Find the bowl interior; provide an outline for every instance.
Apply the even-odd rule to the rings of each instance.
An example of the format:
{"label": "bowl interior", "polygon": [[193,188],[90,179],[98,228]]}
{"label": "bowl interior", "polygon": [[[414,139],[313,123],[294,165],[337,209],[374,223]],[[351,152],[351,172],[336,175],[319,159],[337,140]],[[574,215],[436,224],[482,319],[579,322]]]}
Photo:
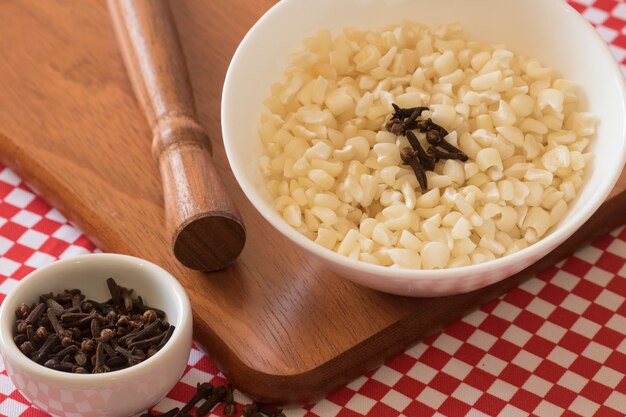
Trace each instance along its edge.
{"label": "bowl interior", "polygon": [[[585,184],[560,227],[570,234],[583,223],[602,202],[613,187],[623,166],[625,155],[625,113],[623,76],[608,48],[590,25],[574,10],[561,0],[477,0],[470,2],[459,0],[424,1],[420,0],[283,0],[262,18],[246,37],[234,57],[225,83],[222,107],[222,122],[225,146],[231,166],[244,192],[266,219],[283,233],[299,244],[324,256],[333,256],[330,251],[322,250],[288,226],[274,209],[263,178],[258,171],[258,161],[262,148],[257,132],[260,114],[264,111],[262,101],[269,95],[271,83],[283,80],[282,73],[290,61],[290,55],[302,49],[301,39],[316,34],[319,29],[326,28],[336,34],[344,27],[375,28],[409,19],[435,27],[442,23],[461,21],[469,39],[504,45],[516,53],[529,55],[554,68],[564,77],[581,85],[584,109],[600,116],[601,122],[592,149],[595,155],[594,165],[588,170]],[[242,123],[241,114],[248,115]]]}

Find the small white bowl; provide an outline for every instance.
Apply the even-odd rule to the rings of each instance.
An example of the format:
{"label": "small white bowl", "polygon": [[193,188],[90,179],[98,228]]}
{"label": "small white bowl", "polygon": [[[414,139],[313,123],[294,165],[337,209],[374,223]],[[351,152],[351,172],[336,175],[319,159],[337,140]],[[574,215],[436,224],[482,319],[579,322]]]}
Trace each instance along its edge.
{"label": "small white bowl", "polygon": [[[145,410],[163,398],[179,380],[186,366],[192,343],[192,315],[189,300],[182,286],[171,274],[153,263],[130,256],[114,254],[90,254],[56,262],[32,272],[16,286],[2,303],[0,310],[0,349],[9,377],[24,397],[43,410],[55,416],[74,417],[127,417]],[[34,303],[40,295],[51,291],[55,294],[66,289],[79,288],[88,298],[98,301],[111,298],[105,281],[112,276],[119,285],[133,289],[147,304],[166,312],[168,321],[176,327],[170,339],[161,350],[152,357],[132,367],[108,373],[79,375],[52,370],[34,362],[20,351],[14,342],[15,310],[21,303]]]}
{"label": "small white bowl", "polygon": [[[563,0],[437,0],[282,0],[257,22],[244,39],[235,54],[227,74],[223,92],[222,109],[223,140],[232,170],[245,194],[262,216],[282,234],[326,265],[350,280],[381,291],[408,296],[438,296],[465,292],[480,288],[505,278],[536,262],[574,233],[600,206],[614,186],[622,170],[626,156],[626,94],[622,72],[605,43],[586,20]],[[588,110],[602,118],[593,148],[596,163],[589,171],[580,194],[564,220],[544,239],[520,252],[479,265],[443,270],[414,270],[392,269],[352,260],[319,246],[290,227],[275,210],[257,165],[262,149],[257,131],[263,100],[269,96],[271,83],[281,80],[291,54],[302,49],[302,40],[317,33],[318,29],[327,28],[335,34],[346,27],[377,29],[391,23],[402,23],[406,18],[432,26],[458,21],[463,24],[469,39],[504,45],[517,53],[534,57],[580,85],[586,96],[583,100]]]}

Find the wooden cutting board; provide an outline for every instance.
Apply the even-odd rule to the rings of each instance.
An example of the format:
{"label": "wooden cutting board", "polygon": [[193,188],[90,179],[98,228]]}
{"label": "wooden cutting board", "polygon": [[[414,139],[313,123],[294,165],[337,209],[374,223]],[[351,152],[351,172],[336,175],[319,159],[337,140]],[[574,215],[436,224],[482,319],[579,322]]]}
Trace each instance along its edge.
{"label": "wooden cutting board", "polygon": [[158,263],[178,277],[187,290],[193,305],[196,337],[237,387],[255,399],[280,403],[310,401],[339,386],[516,285],[539,270],[555,263],[586,241],[626,221],[622,211],[626,206],[625,177],[598,213],[574,237],[535,266],[503,282],[473,293],[436,299],[410,299],[378,293],[350,283],[314,263],[270,227],[249,204],[230,173],[221,141],[219,107],[222,84],[230,58],[247,30],[275,2],[271,0],[212,0],[178,1],[171,3],[187,59],[201,121],[213,140],[216,161],[243,214],[248,230],[248,242],[238,263],[219,273],[203,274],[182,267],[171,254],[163,225],[162,195],[157,168],[150,154],[151,134],[133,96],[115,40],[105,3],[97,0],[36,1],[3,0],[0,5],[0,160],[24,177],[33,188],[72,219],[102,250],[131,254]]}

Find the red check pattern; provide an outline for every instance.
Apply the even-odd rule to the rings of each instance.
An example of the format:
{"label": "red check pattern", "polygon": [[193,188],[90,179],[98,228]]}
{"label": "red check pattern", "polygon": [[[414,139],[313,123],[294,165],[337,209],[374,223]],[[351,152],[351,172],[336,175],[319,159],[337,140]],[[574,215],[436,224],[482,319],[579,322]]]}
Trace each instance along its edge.
{"label": "red check pattern", "polygon": [[[626,416],[626,229],[621,228],[603,237],[565,261],[548,269],[521,286],[391,360],[379,368],[355,380],[314,405],[285,410],[288,417],[398,417],[463,416],[524,417],[589,416],[610,417]],[[0,303],[19,280],[35,269],[55,260],[98,250],[58,212],[37,196],[11,171],[0,167]],[[569,2],[595,25],[626,70],[626,3],[610,0],[575,0]],[[226,383],[216,367],[198,345],[194,345],[184,376],[171,392],[153,410],[161,412],[182,404],[192,396],[197,382]],[[17,392],[0,363],[0,415],[11,417],[44,417],[48,415],[33,407]],[[237,391],[235,399],[240,402],[249,401]],[[219,407],[214,415],[223,416]]]}
{"label": "red check pattern", "polygon": [[569,3],[594,25],[601,36],[609,45],[615,56],[622,65],[623,70],[626,74],[626,28],[625,24],[626,18],[626,2],[614,0],[569,0]]}

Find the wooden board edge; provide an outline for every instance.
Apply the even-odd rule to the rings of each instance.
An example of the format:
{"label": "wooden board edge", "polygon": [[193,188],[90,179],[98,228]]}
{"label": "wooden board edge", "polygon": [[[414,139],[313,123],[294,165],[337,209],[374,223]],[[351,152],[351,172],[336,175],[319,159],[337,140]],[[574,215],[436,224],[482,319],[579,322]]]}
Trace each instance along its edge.
{"label": "wooden board edge", "polygon": [[211,357],[229,380],[241,391],[253,399],[263,402],[275,404],[304,404],[313,402],[322,398],[328,393],[345,385],[355,378],[379,366],[389,359],[403,352],[412,345],[457,321],[477,308],[501,296],[547,268],[570,256],[578,249],[616,228],[626,224],[626,216],[621,215],[626,205],[626,192],[621,192],[605,202],[584,225],[560,246],[545,256],[538,262],[506,280],[493,284],[487,288],[451,297],[461,299],[457,314],[441,317],[438,323],[427,329],[420,327],[416,315],[411,315],[319,366],[302,373],[290,375],[271,375],[257,370],[242,363],[227,350],[212,334],[201,334],[202,338],[211,342],[210,346],[204,346]]}

